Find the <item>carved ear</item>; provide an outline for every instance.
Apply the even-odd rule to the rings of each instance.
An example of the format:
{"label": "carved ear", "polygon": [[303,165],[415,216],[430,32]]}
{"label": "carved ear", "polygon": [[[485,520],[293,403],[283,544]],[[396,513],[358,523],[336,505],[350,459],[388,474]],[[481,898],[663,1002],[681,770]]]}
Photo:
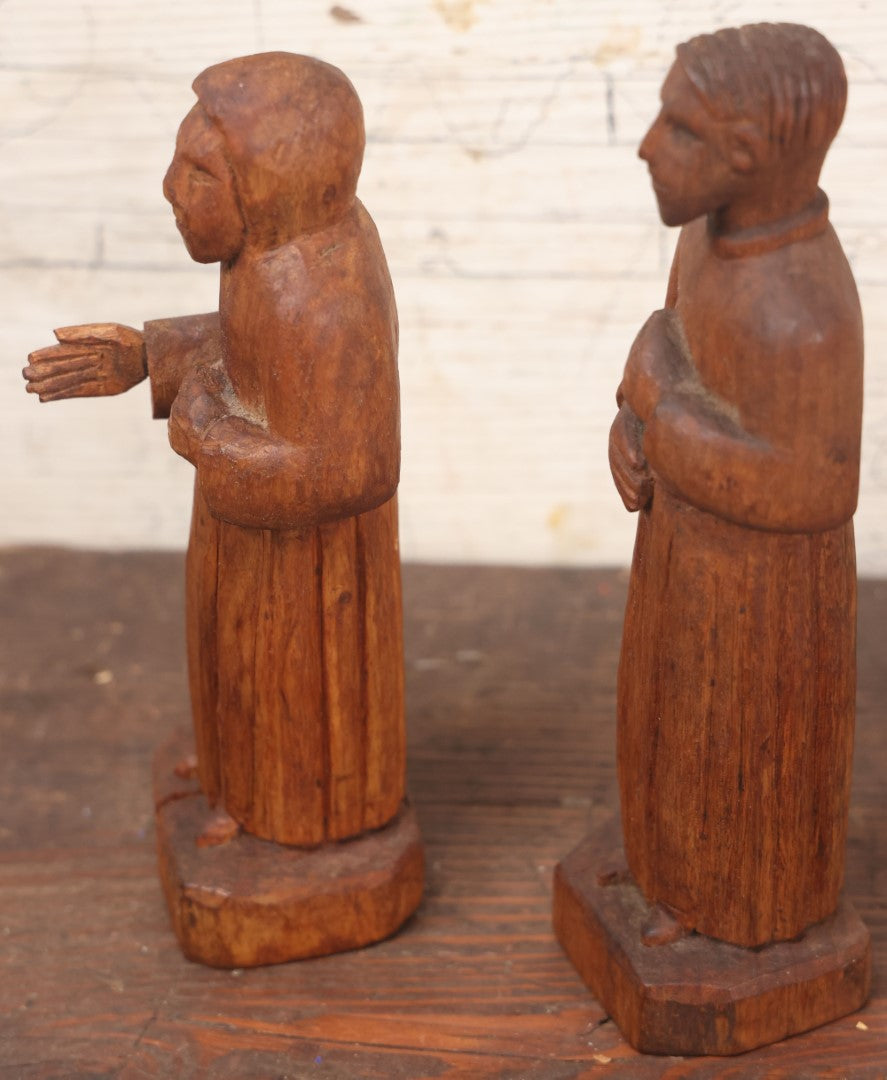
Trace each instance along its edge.
{"label": "carved ear", "polygon": [[728,159],[735,172],[745,175],[752,173],[765,163],[768,150],[767,141],[758,125],[751,121],[739,121],[731,125],[728,146]]}

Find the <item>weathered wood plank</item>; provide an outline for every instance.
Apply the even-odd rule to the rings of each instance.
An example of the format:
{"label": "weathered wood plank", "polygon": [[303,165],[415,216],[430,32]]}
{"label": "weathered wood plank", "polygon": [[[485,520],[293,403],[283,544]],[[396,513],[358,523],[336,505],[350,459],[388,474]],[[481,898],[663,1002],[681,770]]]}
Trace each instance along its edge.
{"label": "weathered wood plank", "polygon": [[218,972],[183,960],[170,929],[156,877],[149,775],[152,747],[183,722],[187,708],[183,659],[181,555],[78,553],[41,549],[0,555],[0,631],[6,644],[0,670],[0,798],[5,809],[0,834],[0,936],[5,964],[0,990],[0,1076],[30,1079],[114,1074],[124,1077],[266,1077],[318,1070],[337,1077],[617,1077],[634,1080],[658,1077],[879,1077],[887,1054],[887,908],[887,824],[885,820],[882,629],[887,612],[887,584],[864,581],[860,598],[860,683],[857,752],[846,889],[873,933],[875,995],[863,1013],[729,1063],[638,1057],[604,1017],[558,949],[550,931],[550,878],[555,861],[614,805],[613,691],[625,582],[616,572],[405,567],[410,782],[428,852],[428,887],[422,908],[399,936],[363,952],[240,973]]}

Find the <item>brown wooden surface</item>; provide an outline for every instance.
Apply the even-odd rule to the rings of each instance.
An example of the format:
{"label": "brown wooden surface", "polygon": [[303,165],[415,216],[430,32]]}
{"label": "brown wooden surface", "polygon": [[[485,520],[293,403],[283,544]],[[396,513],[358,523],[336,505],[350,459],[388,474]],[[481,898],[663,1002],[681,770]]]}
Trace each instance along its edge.
{"label": "brown wooden surface", "polygon": [[585,989],[549,929],[551,874],[554,863],[615,806],[615,678],[626,577],[621,572],[406,567],[405,586],[410,785],[426,845],[428,892],[416,916],[391,940],[359,952],[240,973],[213,970],[184,960],[169,926],[155,866],[150,770],[154,747],[188,720],[180,556],[23,550],[0,557],[3,633],[0,859],[0,1077],[11,1078],[271,1077],[490,1077],[525,1078],[622,1077],[854,1078],[887,1077],[887,741],[883,713],[887,674],[883,644],[887,583],[861,583],[858,727],[847,862],[847,893],[873,933],[873,994],[865,1010],[806,1035],[729,1060],[643,1057],[631,1050]]}

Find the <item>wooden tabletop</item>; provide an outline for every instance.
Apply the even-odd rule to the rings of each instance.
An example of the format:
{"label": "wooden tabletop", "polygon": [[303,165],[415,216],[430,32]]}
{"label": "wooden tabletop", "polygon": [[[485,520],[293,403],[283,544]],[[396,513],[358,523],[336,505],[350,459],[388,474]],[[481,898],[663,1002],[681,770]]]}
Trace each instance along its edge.
{"label": "wooden tabletop", "polygon": [[550,878],[555,862],[615,806],[613,690],[627,574],[616,571],[406,566],[405,588],[410,787],[427,845],[427,891],[418,913],[395,938],[364,951],[271,968],[225,972],[183,960],[170,930],[155,871],[149,763],[155,746],[188,721],[182,626],[182,558],[172,554],[116,554],[27,549],[0,553],[0,616],[5,644],[0,670],[0,1077],[7,1078],[325,1078],[548,1078],[601,1077],[882,1078],[887,1076],[887,650],[887,582],[863,581],[860,591],[860,668],[856,766],[847,867],[847,891],[873,934],[874,987],[866,1010],[807,1035],[730,1060],[641,1057],[629,1048],[560,952],[550,930]]}

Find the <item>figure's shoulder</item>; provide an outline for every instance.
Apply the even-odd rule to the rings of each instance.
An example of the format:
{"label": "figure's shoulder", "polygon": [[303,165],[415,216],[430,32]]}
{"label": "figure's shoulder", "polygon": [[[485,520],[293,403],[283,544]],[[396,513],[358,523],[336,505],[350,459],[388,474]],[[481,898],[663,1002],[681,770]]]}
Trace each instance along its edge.
{"label": "figure's shoulder", "polygon": [[320,229],[303,234],[269,255],[267,266],[270,270],[285,266],[308,279],[312,288],[316,290],[331,287],[344,288],[347,280],[349,288],[360,288],[361,280],[373,276],[374,269],[387,273],[387,267],[377,231],[371,217],[356,199],[347,213]]}
{"label": "figure's shoulder", "polygon": [[837,347],[847,356],[862,351],[862,326],[860,306],[852,272],[836,235],[830,226],[816,236],[759,254],[725,257],[717,251],[697,222],[683,229],[677,252],[680,307],[690,322],[715,318],[725,339],[731,339],[751,353],[802,352],[809,358],[819,352],[833,355]]}
{"label": "figure's shoulder", "polygon": [[243,268],[245,274],[251,278],[256,288],[274,291],[287,281],[300,280],[306,276],[306,252],[300,236],[274,248],[253,256],[248,265]]}
{"label": "figure's shoulder", "polygon": [[348,213],[323,228],[299,235],[273,249],[251,256],[236,272],[240,292],[248,290],[252,301],[251,307],[288,332],[311,334],[337,322],[343,325],[370,318],[378,310],[380,318],[388,319],[394,308],[393,290],[378,235],[370,217],[360,204],[355,204]]}
{"label": "figure's shoulder", "polygon": [[739,261],[749,264],[743,268],[749,294],[755,300],[746,312],[746,319],[770,340],[782,342],[786,347],[802,348],[806,353],[833,352],[837,342],[843,349],[861,347],[862,323],[858,294],[849,264],[834,230],[830,227],[815,237],[787,245],[766,255]]}
{"label": "figure's shoulder", "polygon": [[253,259],[248,271],[257,302],[261,303],[262,297],[283,301],[296,313],[297,308],[302,309],[309,298],[314,303],[323,303],[323,298],[344,288],[346,281],[354,276],[354,267],[359,258],[360,239],[350,219],[350,214],[326,227],[295,236],[283,244],[262,253]]}
{"label": "figure's shoulder", "polygon": [[387,274],[387,265],[377,229],[370,215],[360,201],[356,197],[350,211],[327,230],[328,234],[319,244],[318,253],[320,257],[337,259],[359,276],[372,276],[374,270],[379,270]]}
{"label": "figure's shoulder", "polygon": [[366,208],[360,200],[356,198],[350,215],[352,226],[357,234],[366,242],[372,244],[380,244],[379,235],[375,223]]}

